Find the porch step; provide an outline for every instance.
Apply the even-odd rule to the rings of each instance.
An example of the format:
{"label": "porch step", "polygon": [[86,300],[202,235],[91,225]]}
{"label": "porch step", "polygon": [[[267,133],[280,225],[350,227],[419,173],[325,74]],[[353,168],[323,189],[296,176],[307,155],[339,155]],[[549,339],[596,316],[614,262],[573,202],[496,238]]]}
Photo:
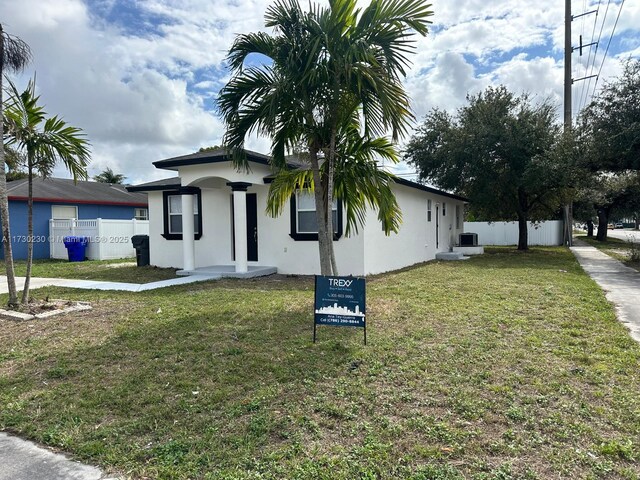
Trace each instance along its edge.
{"label": "porch step", "polygon": [[460,254],[467,255],[479,255],[484,254],[484,247],[482,246],[454,246],[453,248],[453,252],[462,253]]}
{"label": "porch step", "polygon": [[193,270],[179,270],[175,273],[180,276],[201,275],[215,275],[221,278],[250,278],[269,275],[277,273],[277,268],[269,266],[248,266],[248,272],[239,273],[235,271],[235,266],[231,265],[216,265],[218,266],[199,267]]}
{"label": "porch step", "polygon": [[471,257],[469,257],[464,256],[461,252],[440,252],[435,255],[436,260],[450,261],[467,260]]}

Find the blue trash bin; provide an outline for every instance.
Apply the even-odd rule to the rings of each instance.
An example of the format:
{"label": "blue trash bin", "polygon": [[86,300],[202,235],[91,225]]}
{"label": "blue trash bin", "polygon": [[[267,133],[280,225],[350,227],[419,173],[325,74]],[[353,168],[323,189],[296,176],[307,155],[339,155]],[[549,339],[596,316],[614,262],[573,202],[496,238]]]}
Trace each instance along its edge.
{"label": "blue trash bin", "polygon": [[70,262],[75,262],[84,261],[86,256],[85,252],[88,244],[88,237],[69,236],[63,238],[63,242],[68,252],[68,258]]}

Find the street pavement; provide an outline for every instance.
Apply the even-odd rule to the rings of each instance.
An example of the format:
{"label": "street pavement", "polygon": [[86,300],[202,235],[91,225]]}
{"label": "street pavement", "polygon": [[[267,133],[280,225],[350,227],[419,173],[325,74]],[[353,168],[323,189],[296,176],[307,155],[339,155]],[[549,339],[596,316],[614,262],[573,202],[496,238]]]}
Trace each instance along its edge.
{"label": "street pavement", "polygon": [[608,230],[608,237],[616,238],[623,240],[629,240],[631,239],[636,242],[640,242],[640,230],[636,231],[637,230],[623,229]]}

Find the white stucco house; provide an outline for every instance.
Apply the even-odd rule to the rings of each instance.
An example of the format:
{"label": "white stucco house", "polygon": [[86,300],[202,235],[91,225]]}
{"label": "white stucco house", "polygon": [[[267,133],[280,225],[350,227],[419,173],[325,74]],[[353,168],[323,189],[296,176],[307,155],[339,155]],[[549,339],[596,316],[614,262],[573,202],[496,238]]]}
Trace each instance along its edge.
{"label": "white stucco house", "polygon": [[[240,276],[278,272],[284,274],[320,274],[315,217],[315,203],[312,196],[301,192],[293,196],[281,216],[272,219],[266,212],[266,200],[272,173],[267,155],[246,151],[250,172],[237,171],[222,148],[153,162],[156,168],[177,171],[178,177],[128,187],[129,191],[148,193],[150,259],[152,266],[180,268],[187,273],[227,270]],[[399,233],[386,236],[374,210],[368,212],[365,225],[356,234],[346,237],[343,232],[344,212],[339,202],[335,209],[335,253],[340,275],[368,275],[393,270],[434,259],[437,252],[450,252],[463,228],[464,198],[399,178],[393,187],[404,218]],[[186,216],[181,212],[194,212]]]}

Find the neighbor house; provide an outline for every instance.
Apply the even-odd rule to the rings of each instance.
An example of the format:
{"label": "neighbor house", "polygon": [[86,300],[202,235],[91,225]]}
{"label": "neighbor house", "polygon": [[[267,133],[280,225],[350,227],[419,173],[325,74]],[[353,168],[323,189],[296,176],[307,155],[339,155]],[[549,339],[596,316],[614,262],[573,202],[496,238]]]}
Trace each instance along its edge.
{"label": "neighbor house", "polygon": [[[150,261],[155,266],[181,268],[187,273],[196,271],[207,272],[206,267],[231,268],[239,273],[278,271],[284,274],[320,274],[314,197],[301,191],[291,198],[282,215],[274,218],[266,214],[267,195],[273,172],[269,165],[269,157],[258,153],[246,151],[250,171],[237,171],[222,148],[154,162],[156,168],[176,171],[179,176],[127,188],[131,192],[147,192],[149,204]],[[334,207],[336,259],[340,275],[365,275],[389,271],[433,259],[437,253],[450,251],[463,227],[464,198],[398,178],[393,188],[404,218],[399,233],[385,235],[375,211],[368,211],[365,224],[356,235],[344,236],[345,214],[339,201]]]}
{"label": "neighbor house", "polygon": [[[33,210],[34,258],[50,258],[49,219],[134,219],[147,220],[148,216],[147,196],[143,193],[130,192],[122,185],[104,183],[89,181],[79,181],[75,182],[71,179],[51,178],[33,178]],[[27,259],[27,217],[28,185],[27,178],[6,183],[9,201],[10,224],[14,259]]]}

